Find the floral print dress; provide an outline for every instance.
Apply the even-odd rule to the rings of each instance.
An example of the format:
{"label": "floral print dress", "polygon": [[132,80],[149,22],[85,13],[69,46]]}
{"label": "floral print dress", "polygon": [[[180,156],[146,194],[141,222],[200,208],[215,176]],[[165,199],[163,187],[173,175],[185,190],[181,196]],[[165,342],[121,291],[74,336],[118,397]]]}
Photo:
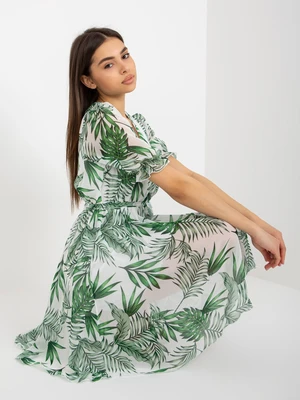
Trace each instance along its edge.
{"label": "floral print dress", "polygon": [[[198,356],[221,336],[227,325],[235,323],[241,315],[253,307],[247,293],[246,275],[255,265],[247,234],[223,220],[198,212],[162,215],[153,213],[151,199],[160,188],[149,179],[152,172],[158,172],[168,165],[170,154],[177,159],[177,153],[169,152],[165,142],[157,137],[143,115],[139,113],[125,117],[109,102],[95,102],[86,111],[81,121],[78,149],[78,171],[74,186],[84,203],[84,208],[73,223],[49,291],[49,302],[42,321],[37,327],[16,337],[15,342],[23,351],[15,358],[22,363],[44,369],[51,375],[58,375],[74,382],[91,381],[132,375],[171,372],[179,369]],[[135,132],[129,121],[133,124],[140,137]]]}

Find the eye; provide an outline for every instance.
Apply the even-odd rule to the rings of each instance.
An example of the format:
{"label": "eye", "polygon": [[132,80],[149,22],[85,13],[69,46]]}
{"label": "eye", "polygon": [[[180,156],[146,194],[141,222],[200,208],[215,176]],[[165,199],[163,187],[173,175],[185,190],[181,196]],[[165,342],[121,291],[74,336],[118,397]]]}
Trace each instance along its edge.
{"label": "eye", "polygon": [[[131,53],[126,53],[126,55],[125,53],[123,57],[127,56],[127,55],[129,56],[125,59],[129,58],[130,54]],[[104,69],[108,69],[106,68],[110,65],[112,65],[112,63],[108,63],[110,64],[105,65]]]}

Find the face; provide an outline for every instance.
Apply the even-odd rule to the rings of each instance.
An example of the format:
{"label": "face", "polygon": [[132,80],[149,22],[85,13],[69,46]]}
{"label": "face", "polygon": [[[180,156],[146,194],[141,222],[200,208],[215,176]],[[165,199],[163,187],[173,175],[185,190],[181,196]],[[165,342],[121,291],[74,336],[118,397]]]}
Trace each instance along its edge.
{"label": "face", "polygon": [[[129,93],[135,89],[137,76],[135,63],[128,50],[122,41],[117,38],[108,38],[102,45],[97,48],[92,57],[92,63],[90,68],[91,72],[89,77],[82,74],[81,80],[86,86],[92,89],[97,88],[102,101],[107,101],[111,98],[120,98],[124,97],[125,93]],[[132,83],[127,84],[123,83],[124,79],[131,74],[135,76]],[[108,57],[115,57],[111,59],[102,60]]]}

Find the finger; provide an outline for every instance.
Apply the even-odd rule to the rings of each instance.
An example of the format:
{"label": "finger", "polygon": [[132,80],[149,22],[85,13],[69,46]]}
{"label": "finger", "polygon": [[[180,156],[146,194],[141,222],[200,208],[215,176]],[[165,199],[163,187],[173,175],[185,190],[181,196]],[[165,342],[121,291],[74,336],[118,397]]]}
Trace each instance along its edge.
{"label": "finger", "polygon": [[272,252],[268,251],[267,254],[267,261],[272,262],[274,262],[275,256]]}
{"label": "finger", "polygon": [[281,242],[280,241],[279,248],[279,253],[280,251],[279,259],[280,257],[279,264],[278,263],[279,267],[281,265],[284,263],[284,256],[285,252],[283,243]]}
{"label": "finger", "polygon": [[281,257],[280,246],[281,242],[279,240],[278,245],[278,247],[276,253],[274,255],[274,264],[273,268],[274,268],[279,265],[280,261],[281,261]]}
{"label": "finger", "polygon": [[269,262],[265,265],[265,269],[267,270],[274,267],[274,261],[273,256],[271,253],[269,257]]}
{"label": "finger", "polygon": [[283,265],[285,261],[286,252],[286,248],[283,240],[282,238],[280,245],[281,258]]}
{"label": "finger", "polygon": [[267,265],[266,263],[265,269],[268,270],[271,268],[272,268],[272,264],[270,261]]}
{"label": "finger", "polygon": [[266,261],[270,261],[270,256],[268,252],[269,251],[263,250],[261,252],[265,260]]}
{"label": "finger", "polygon": [[270,256],[269,268],[274,268],[279,265],[280,260],[280,256],[279,255],[277,256],[271,253]]}
{"label": "finger", "polygon": [[275,268],[276,265],[272,262],[270,262],[266,265],[265,269],[266,267],[266,270],[269,270],[271,268]]}
{"label": "finger", "polygon": [[273,262],[272,268],[274,268],[279,265],[280,261],[280,255],[276,256],[275,255]]}
{"label": "finger", "polygon": [[279,244],[280,260],[279,265],[283,264],[285,259],[285,255],[286,249],[285,251],[285,246],[284,242],[282,238],[277,239],[279,240]]}

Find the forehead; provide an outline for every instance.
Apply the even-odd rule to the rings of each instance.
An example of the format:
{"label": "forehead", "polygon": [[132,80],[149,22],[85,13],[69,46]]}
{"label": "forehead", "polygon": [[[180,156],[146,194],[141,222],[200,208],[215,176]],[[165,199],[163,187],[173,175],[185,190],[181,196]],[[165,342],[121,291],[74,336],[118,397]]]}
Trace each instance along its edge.
{"label": "forehead", "polygon": [[105,40],[105,42],[96,49],[93,56],[93,62],[97,62],[101,60],[102,58],[107,57],[115,57],[119,55],[122,50],[125,46],[125,45],[120,39],[116,38],[109,38]]}

